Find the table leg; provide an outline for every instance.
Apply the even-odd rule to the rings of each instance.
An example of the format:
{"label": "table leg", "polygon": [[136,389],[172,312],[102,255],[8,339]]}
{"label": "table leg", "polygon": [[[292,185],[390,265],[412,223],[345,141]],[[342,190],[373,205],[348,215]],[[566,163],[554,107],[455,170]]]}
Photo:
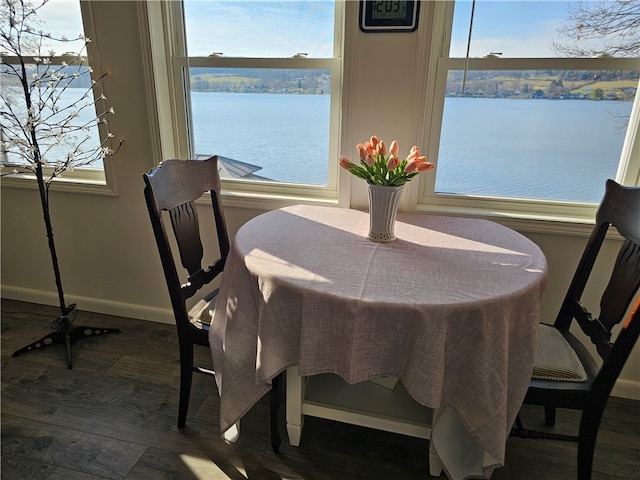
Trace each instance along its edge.
{"label": "table leg", "polygon": [[[486,455],[484,450],[474,437],[470,433],[460,417],[453,408],[442,404],[435,412],[430,441],[430,450],[429,461],[435,461],[434,465],[438,468],[446,467],[447,476],[453,480],[471,478],[483,478],[483,467],[486,457],[489,461],[491,457]],[[434,471],[430,465],[430,469],[432,476]],[[437,447],[438,455],[434,455]]]}
{"label": "table leg", "polygon": [[240,434],[240,421],[238,421],[223,433],[222,437],[225,442],[233,444],[237,442]]}
{"label": "table leg", "polygon": [[429,451],[429,472],[430,476],[435,477],[439,477],[443,471],[443,467],[442,463],[437,455],[430,446]]}
{"label": "table leg", "polygon": [[287,431],[290,445],[295,446],[299,446],[303,427],[304,417],[302,413],[302,409],[304,382],[299,373],[298,366],[287,368],[286,377],[286,411]]}
{"label": "table leg", "polygon": [[[430,476],[435,477],[439,477],[443,470],[443,465],[440,459],[436,453],[431,439],[429,439],[429,472]],[[439,411],[439,409],[433,409],[432,419],[431,426],[435,425]]]}

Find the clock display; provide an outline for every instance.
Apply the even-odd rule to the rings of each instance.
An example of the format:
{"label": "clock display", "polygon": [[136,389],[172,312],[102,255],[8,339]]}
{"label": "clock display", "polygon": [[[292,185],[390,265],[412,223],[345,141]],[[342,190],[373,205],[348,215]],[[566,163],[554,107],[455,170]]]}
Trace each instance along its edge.
{"label": "clock display", "polygon": [[360,29],[364,32],[412,32],[417,29],[420,0],[407,0],[403,1],[395,0],[361,0],[360,5]]}
{"label": "clock display", "polygon": [[372,1],[372,19],[405,19],[407,12],[407,1]]}

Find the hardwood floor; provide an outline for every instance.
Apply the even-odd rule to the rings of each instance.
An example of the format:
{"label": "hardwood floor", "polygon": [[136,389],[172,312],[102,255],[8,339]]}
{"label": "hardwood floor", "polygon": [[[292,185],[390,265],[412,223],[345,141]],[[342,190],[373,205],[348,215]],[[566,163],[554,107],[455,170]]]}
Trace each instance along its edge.
{"label": "hardwood floor", "polygon": [[[313,479],[428,479],[427,441],[307,417],[300,448],[287,444],[283,408],[281,421],[283,442],[280,455],[274,455],[269,446],[268,396],[256,405],[242,421],[242,435],[237,445],[227,445],[219,439],[217,391],[211,377],[195,375],[187,427],[181,431],[176,428],[178,389],[178,351],[174,326],[80,311],[76,325],[121,328],[123,333],[85,339],[72,346],[74,369],[67,370],[65,347],[57,346],[11,358],[11,353],[48,333],[58,310],[52,307],[2,299],[1,478],[6,480],[181,479],[228,479],[232,480]],[[594,480],[640,479],[640,402],[614,398],[610,399],[599,434],[594,466]],[[494,473],[492,480],[550,480],[575,478],[576,444],[511,438],[507,445],[507,465]],[[526,427],[538,428],[542,422],[542,410],[529,408],[522,411]],[[574,412],[559,411],[557,429],[575,429],[578,417]],[[199,348],[198,359],[210,365],[209,351]]]}

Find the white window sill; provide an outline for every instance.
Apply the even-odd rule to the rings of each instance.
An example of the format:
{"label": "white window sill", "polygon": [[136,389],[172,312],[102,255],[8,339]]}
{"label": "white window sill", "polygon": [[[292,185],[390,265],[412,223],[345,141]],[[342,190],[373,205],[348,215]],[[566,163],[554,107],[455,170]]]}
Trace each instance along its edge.
{"label": "white window sill", "polygon": [[[423,204],[418,206],[416,211],[420,213],[441,215],[462,216],[488,219],[520,232],[570,236],[588,237],[593,230],[597,206],[591,207],[586,206],[570,211],[559,208],[555,211],[550,210],[544,213],[540,212],[530,212],[478,207],[474,208],[446,205],[428,206]],[[621,238],[613,227],[607,234],[607,238]]]}
{"label": "white window sill", "polygon": [[[112,196],[116,195],[115,187],[107,182],[103,171],[97,171],[77,170],[73,172],[66,172],[61,176],[53,180],[50,185],[50,191],[72,192],[77,193]],[[1,178],[0,183],[3,188],[38,189],[37,181],[34,174],[28,173],[9,174],[11,167],[6,167],[2,169],[2,175],[6,175]]]}

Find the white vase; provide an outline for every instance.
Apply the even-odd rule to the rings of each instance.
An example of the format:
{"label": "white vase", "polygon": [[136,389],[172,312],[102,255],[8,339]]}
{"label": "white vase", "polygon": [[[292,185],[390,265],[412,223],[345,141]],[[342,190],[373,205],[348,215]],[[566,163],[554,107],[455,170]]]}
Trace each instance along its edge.
{"label": "white vase", "polygon": [[369,239],[376,242],[391,242],[395,240],[394,227],[399,202],[404,186],[382,186],[368,184],[370,222]]}

